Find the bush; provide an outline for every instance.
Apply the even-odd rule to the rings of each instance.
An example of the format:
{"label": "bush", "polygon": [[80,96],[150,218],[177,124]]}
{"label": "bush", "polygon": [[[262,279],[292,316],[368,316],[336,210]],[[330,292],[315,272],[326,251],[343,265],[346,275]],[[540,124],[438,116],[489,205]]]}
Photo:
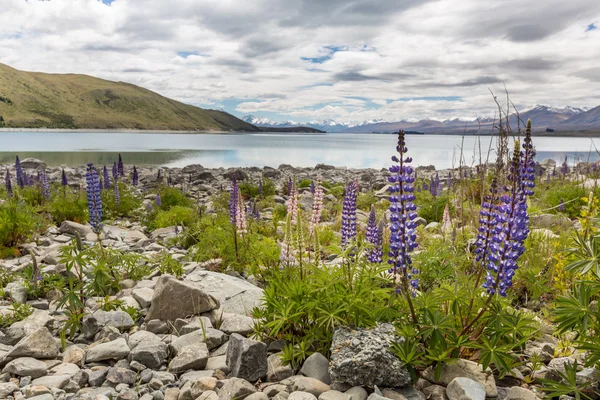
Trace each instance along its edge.
{"label": "bush", "polygon": [[63,190],[56,191],[51,198],[49,209],[53,220],[55,224],[59,225],[66,220],[77,222],[82,224],[89,220],[86,192],[82,191],[73,192],[63,187]]}
{"label": "bush", "polygon": [[[542,190],[542,184],[536,192],[534,198],[538,202],[537,207],[546,210],[552,208],[552,213],[564,214],[570,218],[574,218],[578,216],[581,208],[586,203],[581,199],[587,196],[590,191],[586,189],[580,184],[566,180],[552,181],[545,186],[545,190]],[[556,207],[560,205],[562,200],[564,203],[564,212]]]}
{"label": "bush", "polygon": [[357,198],[357,208],[364,211],[370,211],[371,206],[376,204],[380,200],[371,193],[361,193]]}
{"label": "bush", "polygon": [[172,187],[162,187],[159,191],[161,198],[161,210],[168,210],[173,207],[178,206],[190,208],[196,204],[192,200],[185,195],[180,189]]}
{"label": "bush", "polygon": [[[415,203],[418,208],[417,212],[419,216],[425,219],[428,223],[433,222],[442,222],[443,214],[444,209],[449,202],[448,194],[446,193],[441,196],[434,197],[427,191],[423,191],[416,193]],[[450,211],[454,210],[452,204],[450,204]]]}
{"label": "bush", "polygon": [[152,229],[162,228],[179,225],[188,227],[193,225],[199,218],[197,211],[193,208],[176,205],[167,210],[159,211],[156,216],[152,224]]}
{"label": "bush", "polygon": [[119,195],[120,201],[118,206],[115,201],[114,188],[102,190],[101,194],[104,216],[107,219],[112,219],[122,217],[128,218],[134,216],[136,211],[140,209],[142,205],[142,199],[137,195],[132,187],[122,182],[119,182]]}
{"label": "bush", "polygon": [[41,232],[45,227],[45,220],[37,214],[32,206],[24,202],[19,202],[15,198],[0,205],[0,252],[4,252],[8,249],[14,248],[18,245],[26,242],[32,240],[35,234]]}
{"label": "bush", "polygon": [[24,201],[30,205],[36,207],[42,206],[45,202],[45,197],[44,199],[43,193],[39,185],[32,186],[28,186],[23,188],[16,189],[16,196]]}

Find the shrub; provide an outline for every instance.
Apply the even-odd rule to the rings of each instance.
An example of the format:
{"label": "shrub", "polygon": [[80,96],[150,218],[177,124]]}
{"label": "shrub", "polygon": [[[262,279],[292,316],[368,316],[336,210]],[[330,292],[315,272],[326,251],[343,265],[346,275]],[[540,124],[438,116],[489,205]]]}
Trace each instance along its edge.
{"label": "shrub", "polygon": [[[427,191],[423,191],[416,193],[415,203],[418,207],[417,214],[428,222],[441,222],[442,220],[444,208],[449,202],[448,194],[446,193],[441,196],[434,197]],[[450,204],[450,211],[454,210],[452,204]]]}
{"label": "shrub", "polygon": [[41,206],[45,203],[45,199],[42,192],[41,187],[37,185],[33,185],[35,186],[30,186],[18,189],[16,196],[32,206],[37,207]]}
{"label": "shrub", "polygon": [[178,206],[191,208],[196,204],[183,193],[180,189],[172,187],[162,187],[159,191],[161,198],[161,210],[168,210],[174,206]]}
{"label": "shrub", "polygon": [[163,210],[158,212],[152,224],[152,229],[181,225],[182,226],[192,226],[198,219],[198,212],[193,208],[176,205],[167,210]]}
{"label": "shrub", "polygon": [[104,214],[105,218],[110,219],[121,217],[133,217],[136,211],[140,209],[142,204],[142,199],[137,195],[132,187],[122,182],[119,182],[119,195],[120,201],[118,205],[116,204],[114,192],[114,188],[102,190],[101,195]]}
{"label": "shrub", "polygon": [[33,239],[34,235],[42,231],[45,226],[45,220],[37,214],[32,206],[24,202],[20,202],[14,198],[0,205],[0,251],[5,251],[18,245]]}
{"label": "shrub", "polygon": [[357,201],[357,208],[364,211],[370,211],[371,206],[376,204],[380,200],[371,193],[363,193],[358,196]]}
{"label": "shrub", "polygon": [[80,191],[74,192],[64,188],[61,190],[56,191],[51,198],[49,206],[50,213],[55,224],[59,225],[66,220],[83,223],[89,220],[87,201],[86,195],[84,191]]}
{"label": "shrub", "polygon": [[[570,218],[574,218],[578,216],[581,208],[585,203],[582,199],[589,194],[589,190],[585,189],[581,184],[567,180],[557,180],[545,185],[545,190],[538,190],[535,197],[538,202],[537,206],[543,210],[552,209],[552,212],[564,214]],[[562,200],[564,204],[564,211],[558,208]]]}

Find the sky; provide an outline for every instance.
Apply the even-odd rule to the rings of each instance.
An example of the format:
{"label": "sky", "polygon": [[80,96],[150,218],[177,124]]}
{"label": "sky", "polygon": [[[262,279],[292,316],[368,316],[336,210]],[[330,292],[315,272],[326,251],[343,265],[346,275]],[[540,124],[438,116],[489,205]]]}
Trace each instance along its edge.
{"label": "sky", "polygon": [[0,62],[22,70],[58,73],[80,73],[139,85],[177,100],[207,108],[222,109],[239,117],[249,114],[278,121],[292,120],[302,122],[327,119],[351,123],[380,119],[385,121],[462,118],[494,115],[495,107],[491,92],[503,97],[506,88],[517,107],[541,103],[556,106],[594,107],[600,104],[600,0],[592,0],[376,0],[9,0],[3,0],[0,15]]}

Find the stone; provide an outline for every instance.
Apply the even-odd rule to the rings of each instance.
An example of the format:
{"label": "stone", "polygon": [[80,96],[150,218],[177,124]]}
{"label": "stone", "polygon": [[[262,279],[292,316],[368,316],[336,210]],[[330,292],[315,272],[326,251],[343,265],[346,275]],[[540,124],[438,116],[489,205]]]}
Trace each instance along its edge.
{"label": "stone", "polygon": [[63,221],[59,229],[59,233],[74,235],[79,234],[82,239],[86,237],[86,236],[94,231],[89,227],[75,222],[69,221]]}
{"label": "stone", "polygon": [[247,336],[253,331],[254,323],[253,318],[243,315],[231,314],[225,318],[224,318],[219,328],[222,331],[228,334],[236,333],[243,336]]}
{"label": "stone", "polygon": [[27,289],[24,287],[22,283],[15,281],[9,282],[6,286],[4,290],[5,294],[15,302],[23,304],[27,302],[28,297],[27,293]]}
{"label": "stone", "polygon": [[109,371],[109,368],[103,368],[97,370],[91,371],[88,375],[88,382],[90,386],[97,387],[101,386],[105,381],[107,375]]}
{"label": "stone", "polygon": [[179,390],[178,388],[170,387],[172,388],[168,388],[165,392],[164,399],[167,400],[178,400],[179,394]]}
{"label": "stone", "polygon": [[267,382],[278,382],[295,374],[290,365],[284,365],[282,359],[282,353],[277,353],[270,355],[267,359]]}
{"label": "stone", "polygon": [[86,357],[86,363],[108,360],[113,359],[119,360],[128,356],[130,352],[129,346],[124,338],[120,338],[110,342],[98,344],[90,347],[87,352]]}
{"label": "stone", "polygon": [[332,390],[330,386],[316,379],[308,377],[295,375],[289,378],[287,378],[280,382],[283,385],[288,386],[289,392],[298,391],[308,392],[312,394],[317,397],[323,393]]}
{"label": "stone", "polygon": [[69,382],[70,378],[68,375],[52,375],[50,376],[46,376],[38,378],[33,380],[31,384],[34,386],[44,386],[51,389],[54,388],[62,389]]}
{"label": "stone", "polygon": [[405,396],[398,392],[394,390],[385,388],[381,391],[381,395],[382,395],[387,398],[393,400],[408,400]]}
{"label": "stone", "polygon": [[196,381],[191,384],[191,391],[192,397],[196,398],[201,394],[206,391],[212,391],[216,390],[217,384],[217,379],[213,377],[202,377]]}
{"label": "stone", "polygon": [[485,400],[486,396],[486,390],[482,384],[472,379],[463,377],[457,377],[452,380],[446,389],[446,394],[449,400]]}
{"label": "stone", "polygon": [[311,393],[299,391],[296,391],[291,393],[288,397],[288,400],[317,400],[317,397]]}
{"label": "stone", "polygon": [[390,348],[397,339],[394,327],[390,324],[379,324],[374,328],[353,330],[343,327],[336,329],[334,333],[331,347],[330,374],[332,383],[341,384],[345,383],[354,386],[366,386],[399,387],[407,385],[410,381],[410,374],[403,363],[391,353]]}
{"label": "stone", "polygon": [[104,387],[100,388],[83,388],[73,397],[69,400],[99,400],[112,399],[116,398],[117,394],[113,388],[109,387]]}
{"label": "stone", "polygon": [[558,357],[560,358],[555,358],[550,361],[547,366],[546,379],[557,381],[561,381],[562,379],[560,374],[565,374],[566,370],[565,368],[565,364],[570,364],[570,365],[574,364],[575,360],[570,357]]}
{"label": "stone", "polygon": [[[245,380],[237,377],[233,377],[223,381],[223,385],[218,391],[218,400],[232,400],[234,399],[239,400],[243,399],[249,395],[256,392],[255,388],[252,384]],[[211,392],[209,391],[204,393]]]}
{"label": "stone", "polygon": [[375,393],[371,393],[368,397],[367,400],[388,400],[387,398],[379,394],[374,392]]}
{"label": "stone", "polygon": [[80,368],[76,365],[71,363],[62,363],[55,366],[50,369],[50,372],[55,375],[68,375],[71,379],[80,372]]}
{"label": "stone", "polygon": [[83,362],[85,357],[85,351],[80,347],[76,345],[68,346],[63,353],[63,363],[71,363],[79,366],[83,366]]}
{"label": "stone", "polygon": [[514,386],[509,389],[505,400],[539,400],[538,396],[532,391],[522,387]]}
{"label": "stone", "polygon": [[341,392],[336,390],[331,390],[321,394],[318,398],[318,400],[356,400],[346,393]]}
{"label": "stone", "polygon": [[6,356],[11,358],[22,357],[32,357],[38,359],[52,359],[58,357],[60,346],[58,342],[47,328],[43,327],[34,331],[19,341],[15,346]]}
{"label": "stone", "polygon": [[0,382],[0,398],[4,398],[5,399],[12,395],[13,393],[18,392],[19,392],[19,388],[15,383],[11,382]]}
{"label": "stone", "polygon": [[43,376],[47,374],[47,365],[42,361],[29,357],[22,357],[13,360],[7,364],[4,368],[2,372],[20,376],[29,376],[35,379],[36,378]]}
{"label": "stone", "polygon": [[300,374],[306,376],[317,379],[329,385],[331,384],[331,378],[329,372],[329,360],[321,354],[316,352],[310,356],[306,359],[300,371]]}
{"label": "stone", "polygon": [[129,360],[138,362],[148,368],[153,369],[157,369],[167,361],[168,353],[168,345],[160,341],[154,341],[146,340],[136,345],[134,349],[130,353]]}
{"label": "stone", "polygon": [[208,349],[205,343],[198,343],[192,346],[186,347],[179,351],[177,355],[170,362],[168,367],[169,371],[175,374],[179,374],[188,370],[201,370],[205,368],[208,360]]}
{"label": "stone", "polygon": [[151,302],[151,306],[146,318],[149,320],[156,319],[167,321],[174,321],[178,318],[183,318],[219,308],[219,301],[199,288],[186,282],[182,282],[168,275],[163,275],[159,279],[155,288]]}
{"label": "stone", "polygon": [[24,337],[43,327],[52,328],[55,319],[49,315],[48,311],[34,310],[33,313],[26,318],[13,324],[5,330],[5,336],[0,338],[0,342],[6,344],[11,345],[15,344]]}
{"label": "stone", "polygon": [[446,390],[447,389],[442,386],[438,385],[432,385],[425,387],[421,390],[429,400],[447,400],[448,398],[446,395]]}
{"label": "stone", "polygon": [[27,398],[30,400],[53,400],[56,398],[51,394],[44,394],[36,396]]}
{"label": "stone", "polygon": [[85,316],[83,320],[83,332],[86,337],[91,338],[103,329],[108,326],[116,328],[122,331],[129,329],[134,325],[134,321],[129,314],[121,310],[107,311],[98,310],[93,313]]}
{"label": "stone", "polygon": [[211,377],[214,375],[214,371],[210,370],[206,370],[202,371],[190,371],[185,373],[181,375],[179,380],[183,385],[187,382],[193,382],[198,380],[203,377]]}
{"label": "stone", "polygon": [[226,355],[221,355],[223,356],[209,357],[205,367],[205,369],[210,370],[219,370],[226,374],[230,373],[230,369],[228,366],[226,362]]}
{"label": "stone", "polygon": [[206,293],[211,295],[219,301],[221,309],[224,312],[250,316],[254,308],[261,305],[263,296],[263,290],[242,279],[216,272],[201,270],[196,270],[185,278],[185,281],[201,289]]}
{"label": "stone", "polygon": [[[196,398],[195,400],[220,400],[221,398],[216,392],[212,391],[206,391]],[[223,399],[228,399],[227,397],[223,397]]]}
{"label": "stone", "polygon": [[266,394],[262,392],[257,392],[255,393],[250,395],[246,397],[246,400],[267,400],[269,399],[267,395],[268,394]]}
{"label": "stone", "polygon": [[153,289],[146,287],[141,288],[134,288],[132,292],[133,297],[139,304],[143,308],[148,308],[151,304],[154,291]]}
{"label": "stone", "polygon": [[233,333],[230,337],[227,354],[227,364],[231,370],[231,376],[245,379],[249,381],[254,382],[264,377],[267,373],[267,347],[264,343],[250,339],[244,338],[243,336]]}
{"label": "stone", "polygon": [[136,383],[137,374],[133,371],[125,368],[117,367],[110,368],[106,378],[107,381],[113,384],[121,384],[123,383],[131,386]]}
{"label": "stone", "polygon": [[355,386],[345,391],[345,394],[349,396],[349,400],[367,400],[368,396],[367,391],[363,388],[360,386]]}
{"label": "stone", "polygon": [[174,353],[177,354],[181,349],[201,342],[206,344],[209,350],[219,347],[223,343],[226,338],[224,333],[216,329],[208,328],[203,331],[199,330],[180,336],[173,340],[170,346]]}
{"label": "stone", "polygon": [[433,383],[447,386],[454,378],[461,377],[472,379],[482,384],[485,389],[487,397],[497,397],[497,390],[495,380],[492,372],[489,367],[483,372],[480,365],[472,361],[462,359],[458,359],[455,363],[449,364],[443,364],[441,367],[439,379],[435,379],[435,374],[433,368],[429,367],[422,373],[422,377]]}
{"label": "stone", "polygon": [[146,329],[148,329],[146,330],[155,334],[165,334],[169,332],[170,328],[169,329],[169,325],[166,321],[156,320],[157,319],[148,321]]}

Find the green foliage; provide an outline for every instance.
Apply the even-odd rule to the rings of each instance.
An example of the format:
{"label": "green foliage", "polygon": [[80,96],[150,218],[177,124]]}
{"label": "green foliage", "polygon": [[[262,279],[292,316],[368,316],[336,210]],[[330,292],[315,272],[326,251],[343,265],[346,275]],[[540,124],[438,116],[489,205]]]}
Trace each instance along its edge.
{"label": "green foliage", "polygon": [[184,272],[183,266],[178,260],[174,259],[172,253],[165,252],[160,255],[159,261],[158,268],[161,274],[169,274],[179,278],[183,275],[185,271]]}
{"label": "green foliage", "polygon": [[99,304],[100,309],[104,311],[114,311],[121,308],[124,304],[123,300],[115,299],[117,298],[112,298],[108,295],[105,295],[104,297],[100,299]]}
{"label": "green foliage", "polygon": [[114,188],[102,190],[101,195],[104,215],[106,219],[113,219],[121,217],[129,218],[135,216],[135,212],[141,208],[142,204],[142,200],[140,196],[136,194],[134,188],[122,182],[118,182],[120,199],[118,206],[115,201]]}
{"label": "green foliage", "polygon": [[9,308],[10,314],[0,314],[0,328],[8,328],[13,324],[22,320],[26,318],[33,313],[33,308],[27,304],[13,303]]}
{"label": "green foliage", "polygon": [[55,224],[60,225],[63,221],[67,220],[83,224],[89,220],[87,201],[86,195],[84,191],[75,191],[62,187],[53,192],[49,206],[50,213]]}
{"label": "green foliage", "polygon": [[588,399],[597,398],[600,393],[593,388],[591,379],[590,381],[580,383],[577,376],[578,366],[577,360],[572,364],[565,362],[564,364],[565,372],[563,373],[557,370],[559,377],[558,381],[547,379],[543,379],[541,380],[544,386],[542,390],[546,392],[548,398],[556,398],[564,396],[573,396],[576,400],[580,400],[582,397]]}
{"label": "green foliage", "polygon": [[34,185],[32,186],[28,186],[21,188],[15,189],[16,192],[15,195],[17,197],[28,204],[35,207],[39,207],[43,205],[46,201],[43,195],[43,193],[40,185]]}
{"label": "green foliage", "polygon": [[[245,181],[238,184],[240,191],[244,198],[249,199],[259,197],[259,183],[254,184],[247,181]],[[262,180],[263,191],[260,197],[265,198],[276,194],[276,187],[274,183],[271,179],[266,178]]]}
{"label": "green foliage", "polygon": [[362,193],[358,195],[357,200],[357,208],[364,211],[369,212],[372,205],[374,205],[380,200],[371,193]]}
{"label": "green foliage", "polygon": [[[584,197],[590,192],[579,183],[563,179],[561,180],[554,180],[549,183],[537,188],[534,195],[534,199],[537,203],[537,207],[544,210],[553,208],[550,212],[560,214],[564,214],[570,218],[574,218],[578,216],[582,207],[585,205]],[[561,211],[556,208],[561,202],[563,200],[565,209]]]}
{"label": "green foliage", "polygon": [[0,204],[0,254],[6,254],[7,250],[15,247],[32,239],[36,234],[41,232],[45,227],[45,222],[43,218],[38,215],[33,207],[25,202],[21,202],[16,199],[12,199]]}
{"label": "green foliage", "polygon": [[447,204],[450,204],[450,211],[452,212],[454,208],[449,202],[448,192],[445,192],[442,196],[433,197],[428,190],[415,193],[416,194],[415,204],[418,208],[417,212],[419,216],[423,218],[428,222],[442,222],[443,212]]}
{"label": "green foliage", "polygon": [[159,191],[161,198],[161,209],[166,211],[173,207],[178,206],[187,208],[191,208],[195,205],[193,201],[184,194],[180,189],[172,187],[162,187]]}
{"label": "green foliage", "polygon": [[167,210],[163,210],[158,212],[151,227],[152,229],[169,227],[172,226],[192,226],[199,218],[197,211],[193,208],[176,205]]}

